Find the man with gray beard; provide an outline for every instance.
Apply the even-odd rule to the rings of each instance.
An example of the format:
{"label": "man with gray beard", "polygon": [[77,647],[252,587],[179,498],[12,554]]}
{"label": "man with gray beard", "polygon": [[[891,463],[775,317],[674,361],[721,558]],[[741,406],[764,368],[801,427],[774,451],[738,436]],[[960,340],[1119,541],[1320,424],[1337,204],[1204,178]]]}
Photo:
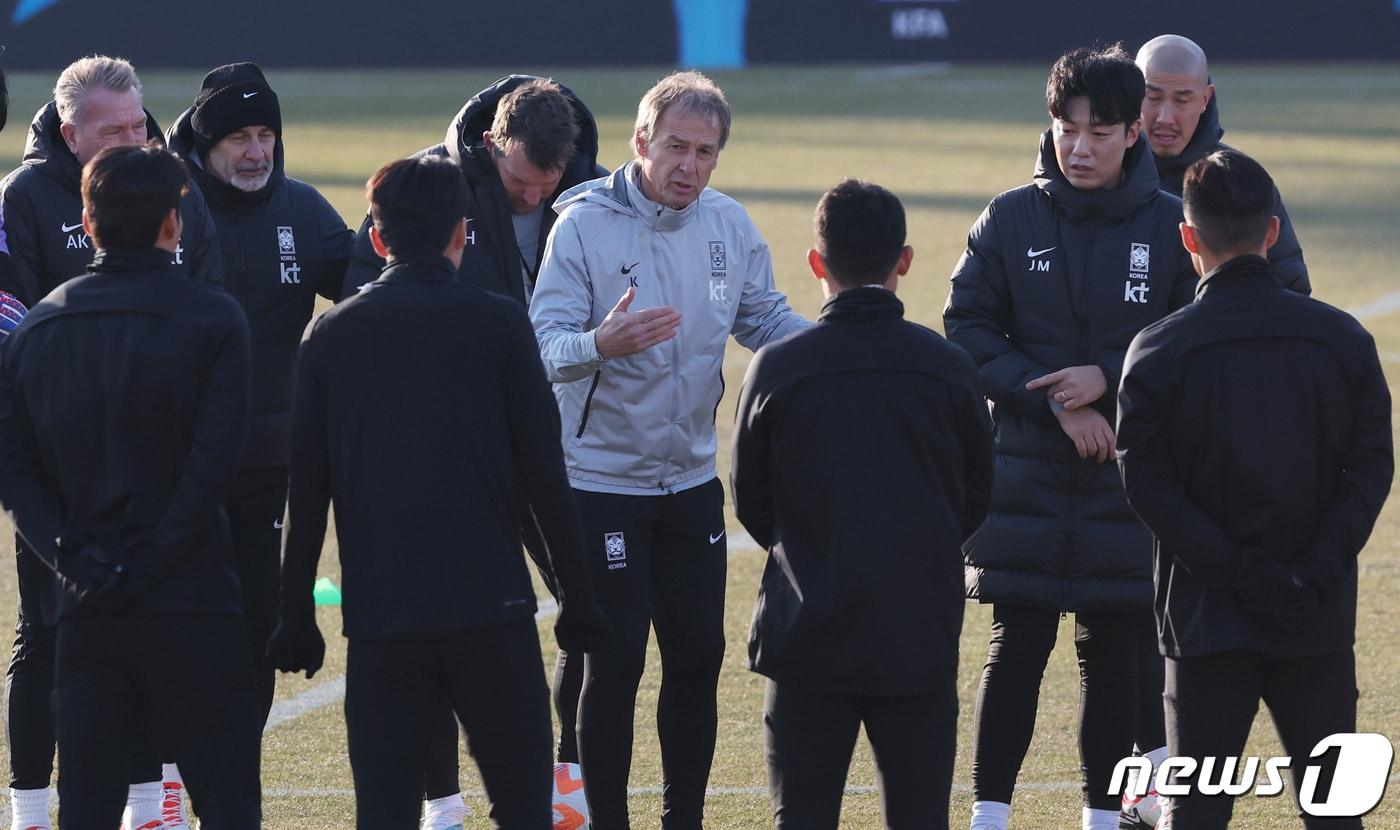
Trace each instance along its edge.
{"label": "man with gray beard", "polygon": [[[254,656],[263,656],[278,612],[281,531],[286,495],[290,441],[292,370],[301,337],[312,316],[317,294],[338,300],[353,238],[343,219],[315,188],[284,173],[280,101],[255,63],[237,63],[216,68],[206,75],[193,105],[178,118],[166,137],[169,148],[187,160],[191,176],[205,193],[226,261],[225,288],[245,310],[252,335],[253,387],[248,436],[237,479],[225,506],[231,521],[233,544],[243,592],[245,626]],[[261,711],[264,722],[272,702],[274,671],[260,667],[258,677]]]}

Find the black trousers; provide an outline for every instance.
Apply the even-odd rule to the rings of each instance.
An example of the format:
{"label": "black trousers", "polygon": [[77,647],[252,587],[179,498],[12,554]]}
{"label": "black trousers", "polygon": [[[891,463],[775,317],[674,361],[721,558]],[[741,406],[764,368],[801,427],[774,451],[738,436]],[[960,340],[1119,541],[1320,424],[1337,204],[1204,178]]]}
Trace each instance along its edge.
{"label": "black trousers", "polygon": [[7,732],[11,771],[10,786],[16,789],[29,790],[49,787],[52,777],[56,742],[52,708],[56,630],[44,624],[41,594],[53,588],[52,574],[36,555],[26,550],[16,538],[16,564],[19,592],[18,621],[5,683]]}
{"label": "black trousers", "polygon": [[[551,684],[551,694],[560,728],[556,750],[557,760],[562,763],[579,763],[576,732],[578,708],[584,673],[584,654],[571,656],[561,648],[557,654]],[[542,582],[557,602],[559,595],[542,533],[531,512],[521,521],[522,541],[528,554],[538,569]]]}
{"label": "black trousers", "polygon": [[106,615],[63,619],[57,633],[55,707],[59,753],[60,823],[65,830],[111,830],[119,824],[127,796],[131,747],[145,727],[143,713],[159,711],[165,744],[181,767],[185,783],[203,827],[213,830],[247,830],[261,825],[260,732],[252,667],[239,618],[232,615]]}
{"label": "black trousers", "polygon": [[250,651],[255,659],[256,682],[262,722],[266,722],[275,690],[275,672],[262,659],[277,620],[279,606],[282,526],[286,503],[288,471],[284,468],[241,470],[225,503],[231,527],[234,556],[242,591],[245,631]]}
{"label": "black trousers", "polygon": [[[992,636],[977,700],[973,776],[974,799],[1010,803],[1017,777],[1032,739],[1043,672],[1056,640],[1060,612],[999,603],[994,606]],[[1136,661],[1142,614],[1085,610],[1076,614],[1075,643],[1080,670],[1080,712],[1079,745],[1085,804],[1094,809],[1119,809],[1120,797],[1107,794],[1115,764],[1132,752],[1135,715],[1138,705]]]}
{"label": "black trousers", "polygon": [[551,830],[551,722],[540,648],[533,618],[496,627],[351,641],[348,647],[345,708],[349,751],[357,803],[357,827],[361,830],[415,830],[419,818],[425,760],[434,741],[440,736],[444,702],[460,721],[481,774],[496,826],[505,830]]}
{"label": "black trousers", "polygon": [[585,552],[594,570],[595,591],[612,624],[614,639],[608,649],[588,655],[579,711],[578,745],[593,830],[626,830],[629,826],[627,800],[637,688],[643,673],[650,627],[655,627],[663,667],[657,718],[664,778],[662,825],[667,830],[698,830],[702,825],[704,798],[715,747],[717,723],[716,691],[724,649],[723,611],[727,562],[722,486],[716,478],[703,485],[666,496],[630,496],[575,491],[585,531]]}
{"label": "black trousers", "polygon": [[[1269,707],[1285,754],[1295,759],[1288,771],[1295,797],[1311,752],[1318,741],[1330,734],[1355,731],[1358,694],[1353,651],[1318,656],[1285,658],[1238,651],[1166,661],[1166,727],[1170,754],[1200,759],[1209,756],[1241,756],[1261,700]],[[1234,798],[1225,795],[1172,797],[1172,826],[1181,830],[1223,830],[1230,822]],[[1362,828],[1360,818],[1316,818],[1300,813],[1305,828]],[[1320,779],[1319,792],[1330,785],[1330,771],[1326,769]]]}
{"label": "black trousers", "polygon": [[1155,618],[1151,612],[1143,615],[1138,636],[1137,684],[1138,696],[1134,735],[1134,743],[1144,753],[1166,746],[1164,693],[1165,689],[1165,660],[1160,651]]}
{"label": "black trousers", "polygon": [[871,696],[826,694],[803,691],[798,684],[769,682],[765,701],[766,753],[776,827],[791,830],[836,830],[850,761],[860,727],[864,724],[875,758],[886,826],[890,830],[946,830],[956,748],[958,709],[955,672],[950,672],[946,688],[932,694],[913,696]]}

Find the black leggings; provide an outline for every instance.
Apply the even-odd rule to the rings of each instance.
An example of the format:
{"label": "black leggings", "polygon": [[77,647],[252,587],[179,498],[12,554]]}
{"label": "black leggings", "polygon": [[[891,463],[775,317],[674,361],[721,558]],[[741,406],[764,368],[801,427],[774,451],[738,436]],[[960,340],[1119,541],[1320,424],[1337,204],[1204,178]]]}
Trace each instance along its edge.
{"label": "black leggings", "polygon": [[492,806],[491,817],[502,830],[550,830],[552,824],[549,702],[535,622],[528,619],[490,628],[351,641],[348,647],[345,710],[349,751],[357,803],[357,827],[366,830],[417,827],[422,775],[429,749],[441,735],[441,714],[445,705],[460,721]]}
{"label": "black leggings", "polygon": [[52,777],[56,742],[51,700],[54,687],[55,629],[44,624],[42,594],[56,590],[52,574],[35,554],[25,549],[20,540],[16,539],[16,564],[19,592],[18,624],[5,684],[7,729],[11,771],[10,786],[24,791],[49,787]]}
{"label": "black leggings", "polygon": [[[1010,803],[1017,777],[1033,736],[1041,680],[1057,635],[1059,611],[997,603],[994,610],[990,648],[977,699],[973,779],[975,800]],[[1080,669],[1080,715],[1079,746],[1085,805],[1095,809],[1119,809],[1119,796],[1107,794],[1115,764],[1131,753],[1138,697],[1136,663],[1142,615],[1128,612],[1084,611],[1076,613],[1075,643]]]}
{"label": "black leggings", "polygon": [[782,830],[836,830],[851,756],[862,723],[865,727],[875,759],[886,827],[890,830],[946,830],[956,747],[958,709],[955,672],[949,673],[946,688],[928,695],[904,696],[834,695],[803,691],[799,685],[769,681],[765,703],[766,753],[776,828]]}
{"label": "black leggings", "polygon": [[[1314,746],[1324,736],[1356,730],[1357,691],[1353,651],[1306,657],[1273,657],[1254,652],[1237,651],[1166,661],[1166,723],[1170,754],[1198,758],[1242,755],[1261,698],[1269,708],[1285,754],[1296,760],[1289,768],[1295,798],[1305,769]],[[1224,830],[1230,821],[1233,805],[1232,796],[1172,797],[1172,826],[1184,830]],[[1361,818],[1317,818],[1300,814],[1307,829],[1362,828]],[[1331,770],[1324,766],[1317,790],[1318,798],[1330,788]]]}
{"label": "black leggings", "polygon": [[1164,720],[1165,659],[1161,653],[1154,614],[1149,613],[1142,616],[1142,621],[1139,627],[1137,672],[1138,701],[1134,735],[1134,742],[1143,754],[1166,746],[1166,738]]}
{"label": "black leggings", "polygon": [[727,560],[722,487],[716,478],[700,486],[669,495],[631,496],[575,491],[584,526],[585,553],[594,571],[595,591],[613,626],[613,640],[607,649],[587,655],[579,715],[579,747],[593,830],[626,830],[629,826],[627,791],[631,763],[636,694],[644,668],[649,629],[655,627],[663,666],[657,718],[664,779],[662,825],[667,830],[699,830],[702,824],[704,797],[714,752],[717,726],[716,690],[724,651],[723,614]]}

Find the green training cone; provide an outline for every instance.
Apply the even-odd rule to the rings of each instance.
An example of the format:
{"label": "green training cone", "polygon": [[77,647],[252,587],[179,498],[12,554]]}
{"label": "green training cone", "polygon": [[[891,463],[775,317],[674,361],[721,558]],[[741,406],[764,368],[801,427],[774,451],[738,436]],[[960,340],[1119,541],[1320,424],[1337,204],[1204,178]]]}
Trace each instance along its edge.
{"label": "green training cone", "polygon": [[342,601],[342,595],[338,586],[330,579],[326,577],[321,577],[315,583],[313,589],[314,601],[316,605],[340,605]]}

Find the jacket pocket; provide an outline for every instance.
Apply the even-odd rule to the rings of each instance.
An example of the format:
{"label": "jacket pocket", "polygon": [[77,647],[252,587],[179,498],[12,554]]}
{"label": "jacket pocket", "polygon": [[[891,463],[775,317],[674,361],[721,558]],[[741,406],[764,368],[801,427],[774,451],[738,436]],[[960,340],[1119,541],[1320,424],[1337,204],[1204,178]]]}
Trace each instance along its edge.
{"label": "jacket pocket", "polygon": [[601,369],[595,371],[591,384],[583,405],[579,424],[574,438],[581,438],[585,431],[589,416],[592,401],[601,377]]}

